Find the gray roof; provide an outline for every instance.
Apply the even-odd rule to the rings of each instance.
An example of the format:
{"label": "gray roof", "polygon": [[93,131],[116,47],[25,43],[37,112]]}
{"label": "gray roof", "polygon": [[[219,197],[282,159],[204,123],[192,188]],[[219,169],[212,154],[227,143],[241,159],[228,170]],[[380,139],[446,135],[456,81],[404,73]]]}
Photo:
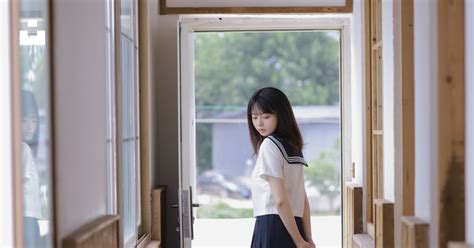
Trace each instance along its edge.
{"label": "gray roof", "polygon": [[[340,109],[339,105],[332,106],[324,105],[320,105],[316,106],[294,106],[293,109],[296,118],[299,123],[330,123],[339,122],[340,116]],[[220,114],[201,119],[197,119],[197,122],[204,123],[236,123],[247,122],[246,115],[246,110],[239,110]]]}

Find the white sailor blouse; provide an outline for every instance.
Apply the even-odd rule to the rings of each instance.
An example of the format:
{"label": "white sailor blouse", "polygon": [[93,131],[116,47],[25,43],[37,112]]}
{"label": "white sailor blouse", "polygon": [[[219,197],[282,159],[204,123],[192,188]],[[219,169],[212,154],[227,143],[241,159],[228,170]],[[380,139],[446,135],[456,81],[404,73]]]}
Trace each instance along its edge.
{"label": "white sailor blouse", "polygon": [[270,135],[264,139],[260,146],[255,167],[252,174],[252,183],[253,213],[254,217],[271,214],[278,214],[270,189],[267,177],[270,176],[277,178],[284,179],[286,190],[293,215],[297,217],[303,217],[304,209],[304,202],[305,196],[303,167],[307,165],[301,151],[284,140],[274,135]]}

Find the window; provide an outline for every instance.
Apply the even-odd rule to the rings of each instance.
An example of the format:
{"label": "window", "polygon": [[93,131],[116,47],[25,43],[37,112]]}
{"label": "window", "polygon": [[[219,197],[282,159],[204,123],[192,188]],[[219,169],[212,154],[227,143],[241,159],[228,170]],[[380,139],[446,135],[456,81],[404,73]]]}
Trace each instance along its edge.
{"label": "window", "polygon": [[121,63],[120,67],[121,77],[119,89],[118,101],[120,114],[119,129],[121,139],[118,145],[121,146],[121,156],[122,204],[122,221],[125,246],[134,245],[137,239],[139,230],[141,224],[140,209],[140,196],[139,191],[140,187],[139,168],[140,160],[139,156],[140,152],[139,127],[138,83],[138,44],[137,25],[138,19],[137,14],[137,1],[127,0],[121,0],[120,5],[120,59]]}
{"label": "window", "polygon": [[366,215],[368,227],[368,232],[374,239],[374,225],[375,221],[374,204],[374,199],[383,197],[383,117],[382,64],[382,4],[381,0],[365,0],[366,56],[366,111],[367,139],[366,156],[367,162],[366,175],[366,183],[365,187],[367,196],[366,201]]}
{"label": "window", "polygon": [[116,82],[115,78],[116,68],[115,60],[114,27],[114,13],[113,9],[114,7],[113,0],[105,0],[106,10],[105,28],[106,44],[106,87],[107,97],[106,101],[107,109],[107,155],[108,183],[107,181],[108,188],[107,211],[110,214],[117,214],[117,183],[116,176],[117,178],[116,167],[116,155],[115,151],[117,142],[115,133],[116,131],[116,109],[115,86]]}
{"label": "window", "polygon": [[23,215],[23,243],[25,247],[52,247],[52,241],[52,192],[52,162],[51,157],[52,151],[50,91],[51,91],[49,54],[48,1],[44,0],[33,3],[26,1],[20,1],[18,25],[19,29],[19,48],[16,43],[13,48],[18,48],[20,73],[19,78],[21,91],[20,95],[21,115],[20,124],[21,140],[20,148],[21,164],[22,201]]}

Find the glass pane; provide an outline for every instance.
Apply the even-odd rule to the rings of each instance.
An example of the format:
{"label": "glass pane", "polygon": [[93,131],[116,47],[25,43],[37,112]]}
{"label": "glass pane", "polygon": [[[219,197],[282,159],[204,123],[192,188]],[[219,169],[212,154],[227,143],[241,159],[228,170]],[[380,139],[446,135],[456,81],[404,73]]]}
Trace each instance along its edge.
{"label": "glass pane", "polygon": [[123,153],[123,194],[124,204],[123,209],[124,241],[129,242],[138,236],[138,232],[140,204],[139,191],[139,166],[138,162],[139,156],[139,145],[138,132],[139,120],[137,98],[138,100],[137,60],[136,60],[138,51],[136,47],[135,36],[133,36],[134,23],[136,18],[133,14],[133,10],[132,1],[127,0],[123,0],[122,3],[121,25],[122,23],[121,42],[121,100],[122,123]]}
{"label": "glass pane", "polygon": [[122,34],[130,38],[131,39],[133,38],[132,33],[133,35],[133,27],[134,29],[133,22],[133,1],[131,0],[121,0],[120,5],[121,3],[121,30]]}
{"label": "glass pane", "polygon": [[116,184],[115,171],[114,142],[115,133],[114,135],[115,108],[114,103],[115,99],[114,90],[115,92],[114,69],[114,46],[113,31],[111,26],[113,15],[113,5],[110,0],[105,0],[106,12],[105,16],[106,16],[105,20],[106,26],[105,25],[106,48],[106,80],[107,100],[106,98],[107,106],[107,186],[108,188],[107,209],[108,214],[117,214],[116,195]]}
{"label": "glass pane", "polygon": [[[254,223],[251,196],[251,173],[254,167],[255,159],[250,141],[246,113],[247,103],[253,93],[260,88],[270,86],[279,88],[288,95],[305,143],[303,152],[309,167],[305,169],[306,190],[310,204],[315,242],[320,246],[341,247],[341,189],[340,100],[340,31],[328,31],[256,32],[204,32],[195,34],[195,85],[196,127],[197,201],[202,205],[197,211],[193,247],[207,247],[211,246],[228,247],[244,247],[250,243]],[[217,237],[213,234],[224,228],[229,235],[222,234]]]}
{"label": "glass pane", "polygon": [[52,223],[51,200],[52,191],[51,186],[51,144],[50,121],[51,117],[50,104],[49,49],[47,42],[48,23],[47,1],[20,1],[20,56],[22,92],[21,96],[22,114],[21,118],[22,142],[23,195],[24,237],[25,247],[51,247],[51,231]]}
{"label": "glass pane", "polygon": [[121,53],[122,64],[121,73],[122,78],[121,107],[122,114],[123,162],[123,211],[124,241],[129,240],[134,235],[135,231],[133,227],[133,217],[132,212],[135,211],[134,208],[132,193],[133,181],[132,177],[133,159],[132,140],[133,136],[132,123],[134,120],[132,117],[133,106],[131,106],[131,93],[132,95],[131,86],[133,83],[133,79],[131,76],[133,72],[133,62],[132,58],[133,44],[129,39],[122,34],[121,45],[122,46]]}

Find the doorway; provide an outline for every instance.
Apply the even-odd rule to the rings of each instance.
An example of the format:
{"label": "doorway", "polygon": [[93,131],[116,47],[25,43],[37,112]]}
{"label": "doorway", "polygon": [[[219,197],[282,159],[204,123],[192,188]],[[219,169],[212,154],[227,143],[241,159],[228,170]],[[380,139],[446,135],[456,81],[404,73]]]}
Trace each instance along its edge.
{"label": "doorway", "polygon": [[312,211],[313,236],[318,247],[342,247],[342,180],[348,177],[346,161],[350,161],[350,153],[342,152],[349,148],[350,140],[346,134],[346,123],[350,118],[344,110],[349,89],[347,60],[348,20],[343,18],[288,18],[230,17],[226,18],[182,18],[180,25],[180,94],[181,126],[180,206],[182,247],[249,247],[254,223],[250,187],[250,175],[255,162],[249,139],[246,117],[246,104],[253,92],[261,87],[272,86],[282,89],[288,96],[292,105],[305,142],[304,155],[310,165],[305,171],[305,183]]}

